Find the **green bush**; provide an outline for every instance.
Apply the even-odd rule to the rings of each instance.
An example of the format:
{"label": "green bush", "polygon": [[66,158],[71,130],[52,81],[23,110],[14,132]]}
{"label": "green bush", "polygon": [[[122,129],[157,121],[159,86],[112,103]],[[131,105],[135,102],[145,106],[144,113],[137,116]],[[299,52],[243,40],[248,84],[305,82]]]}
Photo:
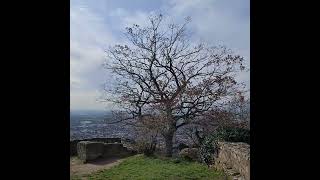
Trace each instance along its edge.
{"label": "green bush", "polygon": [[244,142],[250,144],[250,131],[246,129],[240,128],[221,128],[216,131],[216,135],[218,139],[218,140],[222,141],[233,142]]}
{"label": "green bush", "polygon": [[199,153],[201,161],[209,166],[210,165],[213,163],[214,155],[217,152],[218,148],[217,142],[218,142],[217,136],[213,135],[205,137],[201,144],[199,149]]}
{"label": "green bush", "polygon": [[237,142],[244,142],[250,144],[250,131],[246,129],[238,128],[218,128],[216,132],[210,135],[205,137],[200,147],[199,152],[200,157],[202,161],[203,162],[207,164],[208,166],[212,164],[214,159],[215,154],[217,154],[218,150],[218,141]]}

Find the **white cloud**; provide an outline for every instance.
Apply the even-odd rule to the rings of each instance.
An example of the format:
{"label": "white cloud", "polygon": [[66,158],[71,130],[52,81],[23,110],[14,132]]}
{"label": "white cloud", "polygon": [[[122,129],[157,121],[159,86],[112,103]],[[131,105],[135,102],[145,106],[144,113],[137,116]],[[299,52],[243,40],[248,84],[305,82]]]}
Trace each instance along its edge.
{"label": "white cloud", "polygon": [[123,17],[127,15],[128,15],[128,14],[127,10],[126,10],[122,8],[116,8],[116,9],[110,12],[109,15],[113,17],[119,16],[117,17]]}
{"label": "white cloud", "polygon": [[[101,67],[105,59],[105,49],[110,45],[115,42],[115,37],[108,29],[103,20],[99,15],[92,12],[87,7],[81,6],[76,6],[70,8],[70,85],[71,89],[70,96],[70,105],[72,109],[86,109],[98,108],[100,109],[105,106],[96,101],[99,95],[98,90],[103,78],[98,76],[103,74],[103,70]],[[98,78],[89,78],[95,76]]]}
{"label": "white cloud", "polygon": [[170,1],[169,2],[169,6],[171,7],[171,11],[176,13],[177,14],[183,14],[187,11],[188,11],[201,8],[209,8],[211,7],[206,5],[209,5],[207,4],[213,1],[203,0],[172,0]]}
{"label": "white cloud", "polygon": [[[233,1],[213,0],[170,0],[168,8],[168,13],[170,17],[177,17],[182,18],[186,16],[191,16],[192,20],[190,26],[196,37],[204,41],[214,45],[225,45],[236,53],[244,57],[246,61],[244,64],[250,67],[250,29],[249,6],[249,0],[237,0]],[[240,81],[244,82],[250,90],[250,76],[249,72],[241,72],[237,78]]]}
{"label": "white cloud", "polygon": [[98,91],[87,91],[83,92],[79,91],[81,92],[76,92],[70,93],[70,106],[72,110],[79,110],[77,109],[86,110],[94,110],[99,109],[101,110],[106,108],[107,106],[107,104],[101,102],[100,97],[101,97],[101,93]]}
{"label": "white cloud", "polygon": [[122,8],[116,8],[116,9],[110,12],[109,15],[113,18],[117,18],[120,20],[116,25],[118,26],[119,30],[123,31],[125,27],[129,27],[133,25],[133,24],[137,24],[141,26],[144,26],[148,24],[148,17],[150,13],[151,12],[133,11],[129,11]]}

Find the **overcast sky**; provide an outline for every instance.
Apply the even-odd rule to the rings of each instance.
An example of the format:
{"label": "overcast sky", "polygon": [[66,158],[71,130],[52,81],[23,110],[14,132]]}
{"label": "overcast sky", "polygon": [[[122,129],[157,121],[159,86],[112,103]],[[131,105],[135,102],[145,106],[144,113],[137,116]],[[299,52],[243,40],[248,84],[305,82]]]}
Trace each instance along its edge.
{"label": "overcast sky", "polygon": [[[124,27],[134,24],[145,25],[148,15],[153,12],[161,13],[171,18],[175,21],[179,21],[187,16],[191,16],[192,20],[188,28],[192,30],[196,39],[204,40],[213,45],[225,45],[236,53],[242,55],[246,60],[246,64],[250,69],[250,11],[249,0],[71,0],[70,11],[70,106],[71,110],[100,110],[109,108],[108,104],[102,103],[98,101],[101,94],[102,85],[113,78],[103,69],[102,65],[106,58],[105,50],[114,44],[123,42],[123,38]],[[240,74],[238,79],[246,84],[249,90],[250,86],[249,72]]]}

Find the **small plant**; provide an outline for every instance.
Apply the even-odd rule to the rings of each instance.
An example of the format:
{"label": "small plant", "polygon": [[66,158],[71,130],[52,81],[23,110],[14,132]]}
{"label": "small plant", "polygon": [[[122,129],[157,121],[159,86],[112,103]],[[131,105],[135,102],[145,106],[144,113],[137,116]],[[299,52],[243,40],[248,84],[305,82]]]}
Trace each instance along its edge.
{"label": "small plant", "polygon": [[182,161],[182,159],[180,158],[175,158],[171,161],[176,164],[183,162]]}
{"label": "small plant", "polygon": [[155,154],[154,153],[156,149],[156,142],[154,141],[152,141],[138,140],[135,145],[136,146],[136,150],[140,153],[142,153],[147,156],[151,156]]}
{"label": "small plant", "polygon": [[134,145],[133,143],[133,147],[138,153],[142,153],[147,156],[153,156],[156,150],[157,142],[158,142],[157,139],[158,135],[157,132],[151,130],[145,127],[143,128],[141,128],[137,136]]}

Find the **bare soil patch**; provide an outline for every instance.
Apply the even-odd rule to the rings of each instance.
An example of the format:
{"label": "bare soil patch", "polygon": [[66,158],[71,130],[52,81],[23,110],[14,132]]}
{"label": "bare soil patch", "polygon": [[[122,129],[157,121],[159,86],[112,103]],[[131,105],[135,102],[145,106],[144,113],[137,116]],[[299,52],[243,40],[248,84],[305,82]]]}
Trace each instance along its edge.
{"label": "bare soil patch", "polygon": [[111,158],[102,158],[92,161],[88,162],[84,164],[76,157],[71,157],[70,160],[70,176],[77,176],[77,177],[92,173],[103,169],[107,169],[119,164],[120,163],[121,163],[124,158],[115,158],[117,157]]}

